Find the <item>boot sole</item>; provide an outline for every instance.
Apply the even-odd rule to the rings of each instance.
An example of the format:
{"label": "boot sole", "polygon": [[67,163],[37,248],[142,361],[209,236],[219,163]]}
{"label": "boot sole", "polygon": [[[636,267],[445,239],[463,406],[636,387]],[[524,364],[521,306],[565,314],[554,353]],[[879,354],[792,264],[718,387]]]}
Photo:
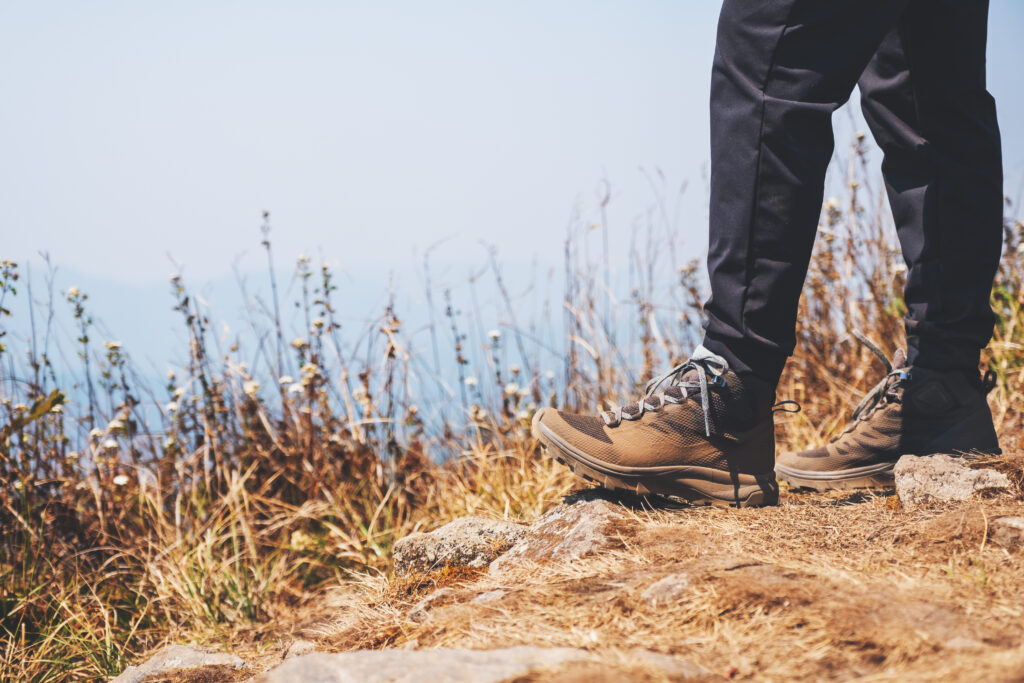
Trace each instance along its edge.
{"label": "boot sole", "polygon": [[671,466],[644,468],[622,467],[599,461],[583,453],[560,438],[541,422],[534,427],[534,435],[555,459],[569,467],[574,473],[605,488],[640,495],[665,495],[682,499],[691,504],[702,504],[720,507],[761,507],[778,504],[779,489],[774,473],[752,475],[694,466]]}
{"label": "boot sole", "polygon": [[781,465],[776,465],[775,472],[778,478],[793,487],[814,489],[818,491],[866,488],[892,488],[894,484],[893,468],[896,462],[885,462],[851,469],[826,472],[802,470]]}
{"label": "boot sole", "polygon": [[[838,470],[825,472],[803,470],[779,464],[775,467],[776,477],[794,487],[810,488],[819,491],[870,488],[886,489],[895,487],[893,469],[897,461],[891,461],[843,470]],[[1001,449],[972,450],[965,452],[947,449],[928,453],[918,453],[908,454],[920,457],[941,453],[967,453],[982,456],[996,456],[1001,454]]]}

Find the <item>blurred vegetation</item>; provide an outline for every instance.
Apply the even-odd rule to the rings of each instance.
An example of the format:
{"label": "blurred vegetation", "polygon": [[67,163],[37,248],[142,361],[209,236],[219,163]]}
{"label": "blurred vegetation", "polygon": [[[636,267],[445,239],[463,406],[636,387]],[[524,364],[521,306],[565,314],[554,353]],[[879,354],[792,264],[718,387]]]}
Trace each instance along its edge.
{"label": "blurred vegetation", "polygon": [[[167,375],[165,387],[145,386],[119,342],[96,340],[87,293],[73,288],[40,307],[24,345],[4,332],[11,299],[23,295],[16,263],[0,264],[0,591],[0,680],[93,680],[118,673],[139,654],[169,639],[212,639],[241,625],[270,621],[320,589],[368,572],[387,572],[392,541],[416,529],[433,527],[466,513],[529,519],[558,501],[575,483],[566,470],[542,456],[528,429],[538,405],[555,404],[586,411],[636,396],[648,376],[683,359],[697,342],[704,289],[698,262],[679,264],[673,251],[680,232],[663,205],[671,199],[656,190],[658,206],[630,246],[629,296],[612,296],[607,225],[577,227],[565,238],[565,286],[544,320],[520,321],[494,255],[486,266],[503,298],[505,325],[484,334],[477,309],[463,314],[451,291],[434,292],[425,261],[425,297],[430,307],[430,349],[414,349],[393,304],[357,335],[340,327],[335,273],[304,258],[297,262],[302,329],[283,330],[268,229],[263,226],[272,295],[267,317],[223,349],[207,310],[180,276],[171,279],[172,301],[187,339],[186,364]],[[803,412],[780,418],[779,449],[807,447],[841,428],[859,394],[875,383],[882,369],[848,332],[856,328],[893,350],[902,338],[904,267],[883,200],[866,187],[862,139],[851,150],[844,198],[827,200],[801,305],[797,351],[779,388],[779,397],[800,401]],[[1000,378],[990,398],[1004,447],[1016,447],[1021,417],[1021,376],[1024,371],[1024,225],[1006,220],[1004,256],[991,300],[1000,320],[985,359]],[[76,325],[76,368],[55,368],[51,323],[55,306],[67,305]],[[537,326],[551,327],[550,311],[562,309],[560,372],[541,371]],[[435,359],[432,391],[425,393],[410,360],[418,350]],[[424,418],[424,401],[444,404]],[[74,391],[58,378],[76,376]]]}

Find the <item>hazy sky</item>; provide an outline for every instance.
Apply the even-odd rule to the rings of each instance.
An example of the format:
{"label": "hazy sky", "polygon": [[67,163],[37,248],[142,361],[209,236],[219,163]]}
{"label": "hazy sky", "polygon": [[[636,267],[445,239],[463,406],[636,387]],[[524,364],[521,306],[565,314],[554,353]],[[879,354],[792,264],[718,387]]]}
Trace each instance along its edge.
{"label": "hazy sky", "polygon": [[[575,205],[593,206],[601,180],[607,176],[616,192],[611,218],[613,235],[625,238],[632,220],[652,199],[641,169],[661,169],[673,187],[689,180],[687,199],[695,252],[704,245],[708,83],[718,3],[708,0],[457,2],[315,2],[190,2],[1,0],[0,5],[0,256],[25,260],[46,249],[58,265],[94,277],[139,284],[166,280],[172,254],[192,277],[211,278],[226,274],[243,251],[242,268],[258,267],[260,210],[271,209],[277,253],[286,262],[305,250],[345,267],[408,268],[415,252],[444,237],[456,237],[438,252],[448,262],[481,261],[480,240],[496,244],[507,260],[558,260],[565,226]],[[998,100],[1009,191],[1019,191],[1024,177],[1024,101],[1019,65],[1024,62],[1024,1],[992,0],[989,85]]]}

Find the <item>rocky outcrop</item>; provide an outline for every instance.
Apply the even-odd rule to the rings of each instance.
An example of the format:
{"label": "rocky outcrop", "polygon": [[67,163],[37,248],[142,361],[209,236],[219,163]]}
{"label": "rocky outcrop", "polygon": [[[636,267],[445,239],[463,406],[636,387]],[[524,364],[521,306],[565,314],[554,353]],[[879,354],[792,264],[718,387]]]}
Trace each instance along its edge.
{"label": "rocky outcrop", "polygon": [[895,485],[900,500],[907,508],[937,502],[966,501],[979,492],[1008,491],[1012,485],[1007,476],[993,469],[967,467],[965,459],[942,454],[927,456],[902,456],[894,467]]}
{"label": "rocky outcrop", "polygon": [[[254,683],[287,683],[306,682],[327,683],[493,683],[524,678],[544,681],[546,672],[574,664],[589,665],[588,673],[592,675],[594,665],[611,674],[597,655],[582,649],[521,646],[488,650],[448,649],[422,650],[365,650],[335,654],[315,653],[293,658],[254,679]],[[700,666],[668,655],[642,650],[633,650],[623,655],[628,664],[642,667],[649,672],[656,672],[671,680],[707,680],[708,672]]]}
{"label": "rocky outcrop", "polygon": [[140,683],[149,677],[161,674],[169,674],[191,670],[203,669],[210,679],[220,670],[236,670],[245,666],[244,661],[235,655],[184,645],[172,645],[162,649],[141,665],[128,667],[109,683]]}
{"label": "rocky outcrop", "polygon": [[1009,550],[1024,550],[1024,517],[1001,517],[993,520],[990,525],[989,538],[992,542]]}
{"label": "rocky outcrop", "polygon": [[255,683],[294,683],[298,681],[315,681],[319,683],[394,683],[402,681],[468,683],[496,683],[523,676],[570,662],[585,660],[592,656],[584,650],[568,648],[544,648],[524,646],[490,650],[441,649],[429,650],[367,650],[333,654],[315,653],[293,658],[255,679]]}
{"label": "rocky outcrop", "polygon": [[530,526],[517,543],[503,555],[491,563],[489,572],[493,575],[500,574],[521,563],[570,562],[602,550],[620,545],[618,531],[631,524],[619,507],[601,499],[582,501],[560,505],[541,517]]}
{"label": "rocky outcrop", "polygon": [[431,532],[412,534],[396,542],[394,550],[395,571],[400,577],[415,571],[429,572],[448,566],[485,567],[500,554],[512,546],[523,536],[527,529],[526,525],[477,517],[467,517],[458,519]]}

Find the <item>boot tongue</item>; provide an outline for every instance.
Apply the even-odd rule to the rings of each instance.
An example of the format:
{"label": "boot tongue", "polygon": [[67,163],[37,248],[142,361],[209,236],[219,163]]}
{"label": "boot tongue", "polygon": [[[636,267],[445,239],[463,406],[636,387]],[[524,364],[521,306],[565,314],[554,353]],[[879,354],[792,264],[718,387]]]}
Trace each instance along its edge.
{"label": "boot tongue", "polygon": [[905,351],[901,349],[897,349],[894,354],[892,361],[892,366],[894,370],[899,369],[907,368],[907,356]]}

